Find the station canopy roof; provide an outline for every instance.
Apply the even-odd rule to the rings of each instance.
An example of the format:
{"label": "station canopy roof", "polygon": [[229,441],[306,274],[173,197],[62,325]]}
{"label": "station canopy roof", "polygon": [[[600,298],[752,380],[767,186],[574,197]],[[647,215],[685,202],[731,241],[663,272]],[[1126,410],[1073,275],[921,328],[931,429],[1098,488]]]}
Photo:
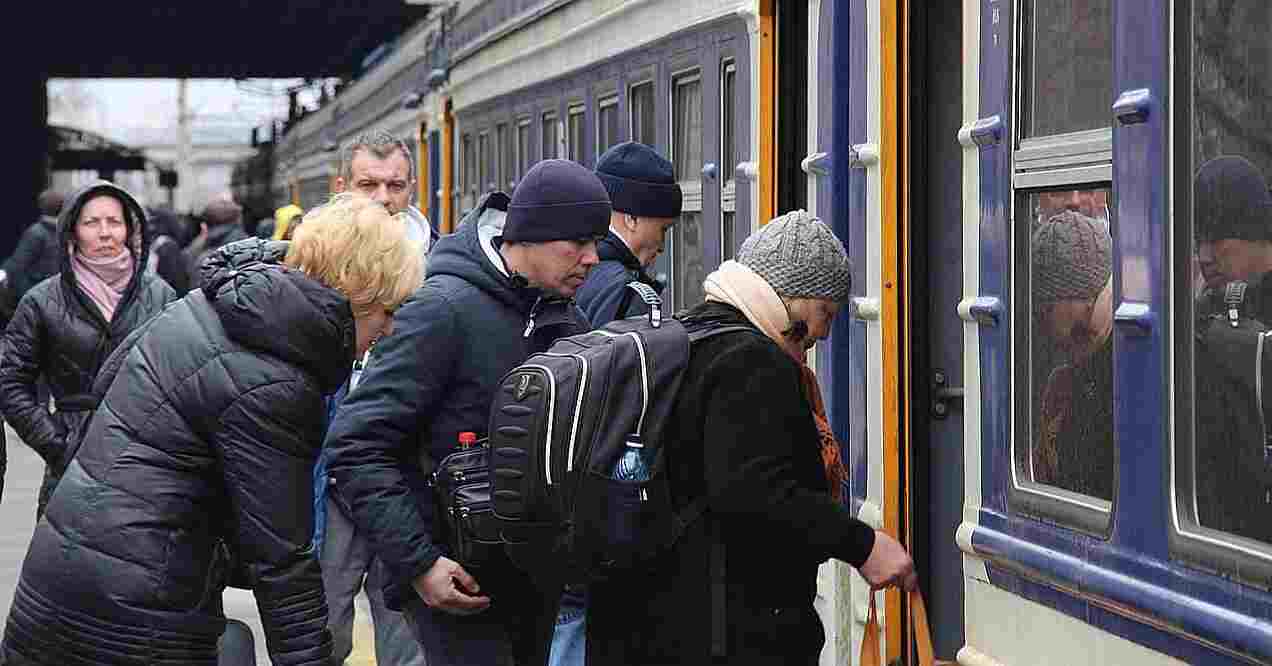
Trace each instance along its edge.
{"label": "station canopy roof", "polygon": [[50,78],[158,77],[163,78],[270,78],[344,76],[356,74],[364,58],[376,48],[392,40],[428,14],[432,2],[408,0],[195,0],[161,3],[134,0],[118,2],[40,3],[50,27],[49,39],[30,43],[39,52],[31,56]]}

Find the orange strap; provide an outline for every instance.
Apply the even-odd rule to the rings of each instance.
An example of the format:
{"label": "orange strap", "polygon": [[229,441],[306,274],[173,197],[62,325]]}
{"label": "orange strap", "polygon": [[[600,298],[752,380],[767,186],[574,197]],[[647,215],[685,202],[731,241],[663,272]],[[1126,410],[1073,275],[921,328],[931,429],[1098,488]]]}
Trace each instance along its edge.
{"label": "orange strap", "polygon": [[[925,604],[920,592],[917,589],[909,593],[910,608],[919,666],[937,666],[943,662],[935,661]],[[859,666],[881,666],[880,641],[880,628],[878,623],[874,591],[871,591],[868,616],[862,639],[860,658],[858,662]]]}

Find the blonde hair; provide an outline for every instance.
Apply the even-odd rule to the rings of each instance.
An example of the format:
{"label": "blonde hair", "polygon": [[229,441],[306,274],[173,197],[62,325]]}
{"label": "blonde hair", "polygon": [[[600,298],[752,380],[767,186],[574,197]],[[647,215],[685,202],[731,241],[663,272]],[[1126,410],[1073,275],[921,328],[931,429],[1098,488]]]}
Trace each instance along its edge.
{"label": "blonde hair", "polygon": [[380,204],[362,194],[346,192],[333,195],[329,201],[305,214],[283,262],[349,297],[355,315],[366,315],[380,308],[392,312],[422,283],[423,265],[419,243],[408,238],[404,219],[399,215],[392,215]]}

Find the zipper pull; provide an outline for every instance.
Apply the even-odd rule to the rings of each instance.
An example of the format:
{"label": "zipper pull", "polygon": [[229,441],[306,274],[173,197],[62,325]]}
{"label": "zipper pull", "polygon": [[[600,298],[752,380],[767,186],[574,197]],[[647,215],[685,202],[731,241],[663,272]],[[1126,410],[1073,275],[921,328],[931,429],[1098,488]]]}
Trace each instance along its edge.
{"label": "zipper pull", "polygon": [[523,338],[529,338],[533,332],[535,325],[535,317],[543,299],[540,295],[536,300],[532,306],[528,318],[527,324],[523,334]]}

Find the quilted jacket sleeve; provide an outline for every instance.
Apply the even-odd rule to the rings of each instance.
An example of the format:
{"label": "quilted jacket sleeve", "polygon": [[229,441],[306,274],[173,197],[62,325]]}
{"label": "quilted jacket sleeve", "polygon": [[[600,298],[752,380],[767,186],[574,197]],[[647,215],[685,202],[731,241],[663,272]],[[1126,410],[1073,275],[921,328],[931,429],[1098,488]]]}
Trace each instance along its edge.
{"label": "quilted jacket sleeve", "polygon": [[313,529],[312,472],[321,439],[322,398],[317,389],[301,381],[280,381],[253,388],[242,394],[222,415],[215,444],[221,457],[236,530],[234,548],[253,588],[265,632],[267,645],[273,664],[326,664],[333,646],[326,626],[327,610],[318,558],[310,543]]}
{"label": "quilted jacket sleeve", "polygon": [[38,404],[37,381],[41,373],[40,365],[49,343],[49,336],[36,292],[22,299],[5,332],[3,354],[0,358],[0,410],[18,435],[49,464],[60,465],[65,443],[45,405]]}

